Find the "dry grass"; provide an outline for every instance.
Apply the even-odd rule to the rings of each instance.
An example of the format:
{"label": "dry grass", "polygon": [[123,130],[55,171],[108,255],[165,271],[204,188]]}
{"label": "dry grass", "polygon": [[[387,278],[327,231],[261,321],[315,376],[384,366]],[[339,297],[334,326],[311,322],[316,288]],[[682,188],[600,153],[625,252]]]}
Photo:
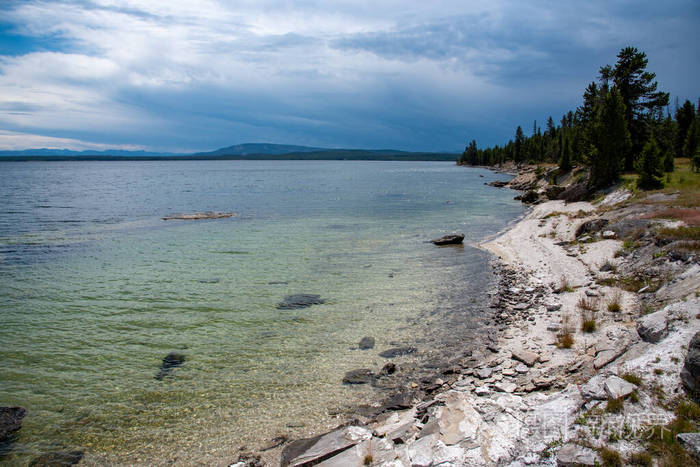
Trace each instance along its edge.
{"label": "dry grass", "polygon": [[700,210],[696,209],[682,208],[669,208],[654,212],[641,217],[644,218],[654,218],[678,220],[682,221],[691,226],[700,226]]}
{"label": "dry grass", "polygon": [[622,301],[622,293],[618,290],[616,290],[611,293],[610,298],[607,305],[608,312],[618,313],[622,311],[622,307],[621,303]]}
{"label": "dry grass", "polygon": [[658,230],[657,235],[658,238],[672,240],[681,240],[700,241],[700,226],[693,226],[691,227],[663,228]]}
{"label": "dry grass", "polygon": [[563,332],[558,335],[556,345],[559,348],[568,349],[572,347],[574,343],[574,338],[572,332]]}

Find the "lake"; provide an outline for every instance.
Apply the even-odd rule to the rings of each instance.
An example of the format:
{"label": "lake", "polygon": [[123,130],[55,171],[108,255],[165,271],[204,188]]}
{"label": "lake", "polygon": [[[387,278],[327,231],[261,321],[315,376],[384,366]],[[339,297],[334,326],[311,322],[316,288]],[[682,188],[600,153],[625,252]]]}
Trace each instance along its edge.
{"label": "lake", "polygon": [[[387,361],[378,352],[396,346],[416,347],[416,353],[393,360],[409,368],[459,351],[479,329],[493,283],[487,254],[471,246],[503,229],[525,211],[512,192],[483,185],[506,176],[441,162],[292,161],[113,161],[105,162],[0,162],[0,405],[21,405],[29,410],[16,439],[0,459],[3,463],[23,465],[40,453],[65,449],[84,449],[86,463],[159,464],[226,464],[242,445],[257,449],[276,436],[301,437],[341,422],[354,406],[379,400],[387,390],[366,385],[341,385],[344,372],[358,368],[380,369]],[[303,293],[320,295],[324,303],[301,309],[278,309],[285,296]],[[166,215],[204,211],[233,212],[234,217],[210,220],[162,220]],[[452,232],[465,232],[465,247],[437,247],[425,241]],[[185,355],[185,363],[157,379],[163,358],[172,351]],[[358,342],[365,336],[375,337],[374,349],[358,350]]]}

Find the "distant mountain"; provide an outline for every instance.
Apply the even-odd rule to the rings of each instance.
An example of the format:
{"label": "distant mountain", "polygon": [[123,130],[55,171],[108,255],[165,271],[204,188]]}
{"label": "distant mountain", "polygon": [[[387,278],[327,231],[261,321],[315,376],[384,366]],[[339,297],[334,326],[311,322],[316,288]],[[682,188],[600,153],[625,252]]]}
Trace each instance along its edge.
{"label": "distant mountain", "polygon": [[63,149],[30,149],[18,151],[0,151],[0,160],[7,161],[42,160],[51,161],[82,160],[385,160],[440,161],[455,161],[458,155],[454,153],[411,152],[388,149],[373,150],[357,149],[335,149],[303,146],[260,143],[246,143],[218,149],[214,151],[191,154],[157,153],[153,152],[117,150],[94,151],[90,150],[80,151],[75,151]]}
{"label": "distant mountain", "polygon": [[218,149],[214,151],[194,154],[199,156],[239,155],[239,156],[263,154],[270,155],[278,155],[294,153],[303,153],[329,150],[326,148],[308,147],[304,146],[286,145],[263,143],[246,143]]}

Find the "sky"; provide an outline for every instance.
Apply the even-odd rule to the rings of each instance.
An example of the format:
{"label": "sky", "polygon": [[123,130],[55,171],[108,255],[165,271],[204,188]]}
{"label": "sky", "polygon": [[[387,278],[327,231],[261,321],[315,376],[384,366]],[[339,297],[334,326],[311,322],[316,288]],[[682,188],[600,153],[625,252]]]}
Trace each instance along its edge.
{"label": "sky", "polygon": [[247,142],[258,142],[329,147],[461,152],[468,141],[475,139],[480,147],[508,142],[518,124],[530,133],[535,119],[542,127],[550,114],[558,122],[562,114],[580,105],[583,88],[596,78],[601,65],[614,64],[619,50],[631,44],[647,54],[649,71],[656,72],[660,90],[671,92],[671,101],[700,98],[700,2],[696,0],[638,1],[590,1],[343,0],[325,1],[303,0],[0,0],[0,149],[53,148],[101,150],[110,148],[176,152],[204,151]]}

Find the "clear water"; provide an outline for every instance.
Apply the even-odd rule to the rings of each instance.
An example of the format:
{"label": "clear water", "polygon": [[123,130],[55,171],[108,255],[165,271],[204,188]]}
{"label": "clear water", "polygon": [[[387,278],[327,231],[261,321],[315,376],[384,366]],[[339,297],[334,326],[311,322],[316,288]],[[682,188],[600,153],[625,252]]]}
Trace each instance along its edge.
{"label": "clear water", "polygon": [[[489,282],[487,255],[471,246],[439,248],[424,241],[449,232],[462,231],[472,244],[501,229],[524,210],[509,191],[484,187],[484,182],[503,177],[484,170],[461,168],[441,162],[344,162],[158,161],[124,162],[1,163],[0,172],[0,405],[20,405],[30,410],[17,437],[0,461],[21,466],[40,453],[61,449],[84,449],[87,464],[226,464],[242,445],[257,449],[277,434],[299,437],[335,423],[341,409],[381,398],[378,389],[340,385],[344,371],[356,368],[380,368],[385,362],[377,353],[394,345],[415,345],[419,359],[456,351],[478,327]],[[326,303],[299,310],[280,310],[275,307],[287,294],[314,293],[326,299]],[[236,212],[233,218],[197,221],[163,221],[163,215],[208,210]],[[184,353],[187,361],[161,381],[155,379],[163,357],[172,350]],[[355,349],[362,336],[376,337],[376,347],[365,352]]]}

